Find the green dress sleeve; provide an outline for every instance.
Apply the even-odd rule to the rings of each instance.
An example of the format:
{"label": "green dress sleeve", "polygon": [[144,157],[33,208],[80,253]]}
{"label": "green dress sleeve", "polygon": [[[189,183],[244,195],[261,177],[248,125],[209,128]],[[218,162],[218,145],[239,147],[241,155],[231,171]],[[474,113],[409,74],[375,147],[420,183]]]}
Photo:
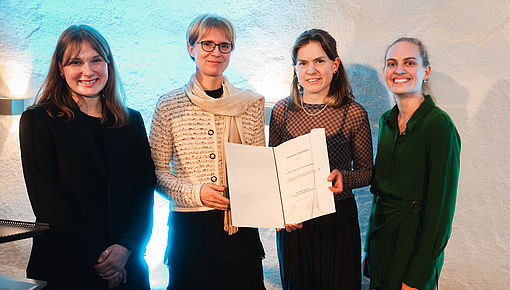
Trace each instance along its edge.
{"label": "green dress sleeve", "polygon": [[453,123],[447,115],[441,115],[431,125],[431,142],[428,147],[427,155],[426,186],[424,193],[424,205],[422,211],[421,224],[414,252],[409,261],[403,280],[406,285],[420,289],[426,289],[435,284],[443,262],[443,253],[451,233],[452,223],[455,207],[460,164],[460,137]]}

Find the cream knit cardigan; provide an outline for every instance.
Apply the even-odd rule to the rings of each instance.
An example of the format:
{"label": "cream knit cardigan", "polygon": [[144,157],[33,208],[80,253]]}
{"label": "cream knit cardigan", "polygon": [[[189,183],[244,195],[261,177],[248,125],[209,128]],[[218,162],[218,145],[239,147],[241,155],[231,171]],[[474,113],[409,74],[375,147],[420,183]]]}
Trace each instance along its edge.
{"label": "cream knit cardigan", "polygon": [[[225,117],[209,113],[192,103],[186,95],[183,87],[159,97],[151,127],[149,140],[157,178],[156,190],[171,200],[171,210],[185,212],[213,210],[212,208],[204,206],[200,199],[200,188],[204,183],[224,184],[222,178],[224,169],[220,167],[224,158],[222,149],[224,145],[223,130],[225,126]],[[242,114],[242,128],[244,144],[248,145],[265,146],[264,123],[264,98],[257,101]]]}

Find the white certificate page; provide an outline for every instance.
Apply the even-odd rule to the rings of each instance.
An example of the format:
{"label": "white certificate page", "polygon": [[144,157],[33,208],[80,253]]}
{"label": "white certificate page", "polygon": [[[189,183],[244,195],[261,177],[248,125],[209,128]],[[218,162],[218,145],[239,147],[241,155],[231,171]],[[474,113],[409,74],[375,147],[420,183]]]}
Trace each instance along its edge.
{"label": "white certificate page", "polygon": [[226,161],[228,180],[229,194],[231,205],[233,224],[241,227],[282,228],[286,224],[299,223],[320,216],[335,212],[333,193],[328,188],[331,184],[326,180],[330,172],[324,129],[314,129],[308,134],[292,139],[273,148],[229,143],[225,143]]}
{"label": "white certificate page", "polygon": [[268,147],[253,146],[230,143],[225,143],[226,159],[228,178],[228,183],[232,214],[233,225],[243,227],[278,228],[284,227],[284,222],[274,157],[272,148]]}
{"label": "white certificate page", "polygon": [[274,148],[277,162],[277,168],[280,185],[282,204],[283,204],[285,223],[290,224],[297,223],[331,213],[335,212],[333,193],[327,188],[332,184],[326,180],[330,173],[326,142],[324,129],[314,129],[308,134],[293,139],[281,144]]}

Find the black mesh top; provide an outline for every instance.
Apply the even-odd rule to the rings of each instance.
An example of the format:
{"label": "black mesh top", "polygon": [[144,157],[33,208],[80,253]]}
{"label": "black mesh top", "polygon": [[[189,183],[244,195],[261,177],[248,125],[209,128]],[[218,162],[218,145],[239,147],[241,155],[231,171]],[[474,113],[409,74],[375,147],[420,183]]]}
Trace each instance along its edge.
{"label": "black mesh top", "polygon": [[326,107],[322,104],[303,104],[305,111],[301,107],[294,105],[288,106],[293,101],[288,97],[277,102],[273,108],[270,121],[269,146],[275,146],[294,138],[308,133],[315,128],[324,128],[326,133],[326,140],[328,150],[330,169],[339,169],[343,176],[343,192],[335,195],[335,199],[345,199],[353,196],[352,189],[369,185],[371,178],[373,166],[373,153],[370,126],[366,110],[358,103],[349,99],[344,101],[339,108]]}

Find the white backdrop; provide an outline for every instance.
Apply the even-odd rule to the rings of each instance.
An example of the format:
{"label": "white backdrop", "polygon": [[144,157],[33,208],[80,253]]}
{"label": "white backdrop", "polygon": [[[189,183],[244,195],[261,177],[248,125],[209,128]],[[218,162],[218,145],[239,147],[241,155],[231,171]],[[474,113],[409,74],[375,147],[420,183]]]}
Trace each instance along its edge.
{"label": "white backdrop", "polygon": [[[0,96],[19,98],[33,98],[44,77],[59,34],[71,24],[88,24],[100,30],[111,44],[126,91],[128,105],[142,112],[148,128],[158,95],[185,84],[195,67],[185,51],[185,28],[196,15],[207,12],[220,14],[231,19],[238,31],[237,46],[226,74],[238,86],[251,88],[265,95],[268,102],[273,102],[287,95],[291,78],[290,49],[296,37],[307,28],[322,28],[331,32],[338,42],[340,55],[346,67],[358,101],[368,109],[376,146],[377,121],[382,112],[390,108],[393,102],[385,89],[381,74],[385,47],[399,36],[417,36],[428,46],[432,68],[430,84],[432,93],[439,106],[449,113],[457,126],[462,139],[461,174],[453,233],[446,251],[446,260],[440,281],[441,289],[505,289],[510,283],[510,234],[507,229],[510,224],[510,195],[504,193],[509,188],[510,98],[510,2],[505,0],[477,1],[454,0],[450,1],[369,1],[365,0],[337,1],[272,0],[220,1],[86,1],[0,0]],[[0,116],[0,218],[33,220],[21,171],[17,133],[19,116]],[[30,240],[0,245],[0,274],[23,276],[29,253]],[[268,257],[264,263],[268,289],[279,287],[277,262],[274,255],[274,236],[272,230],[264,230],[263,235]],[[165,239],[166,212],[156,214],[155,232],[162,238],[150,242],[154,247],[147,259],[155,264],[162,255],[161,245]],[[357,192],[362,232],[366,225],[369,195],[365,189]],[[158,198],[158,207],[165,209],[167,205]]]}

